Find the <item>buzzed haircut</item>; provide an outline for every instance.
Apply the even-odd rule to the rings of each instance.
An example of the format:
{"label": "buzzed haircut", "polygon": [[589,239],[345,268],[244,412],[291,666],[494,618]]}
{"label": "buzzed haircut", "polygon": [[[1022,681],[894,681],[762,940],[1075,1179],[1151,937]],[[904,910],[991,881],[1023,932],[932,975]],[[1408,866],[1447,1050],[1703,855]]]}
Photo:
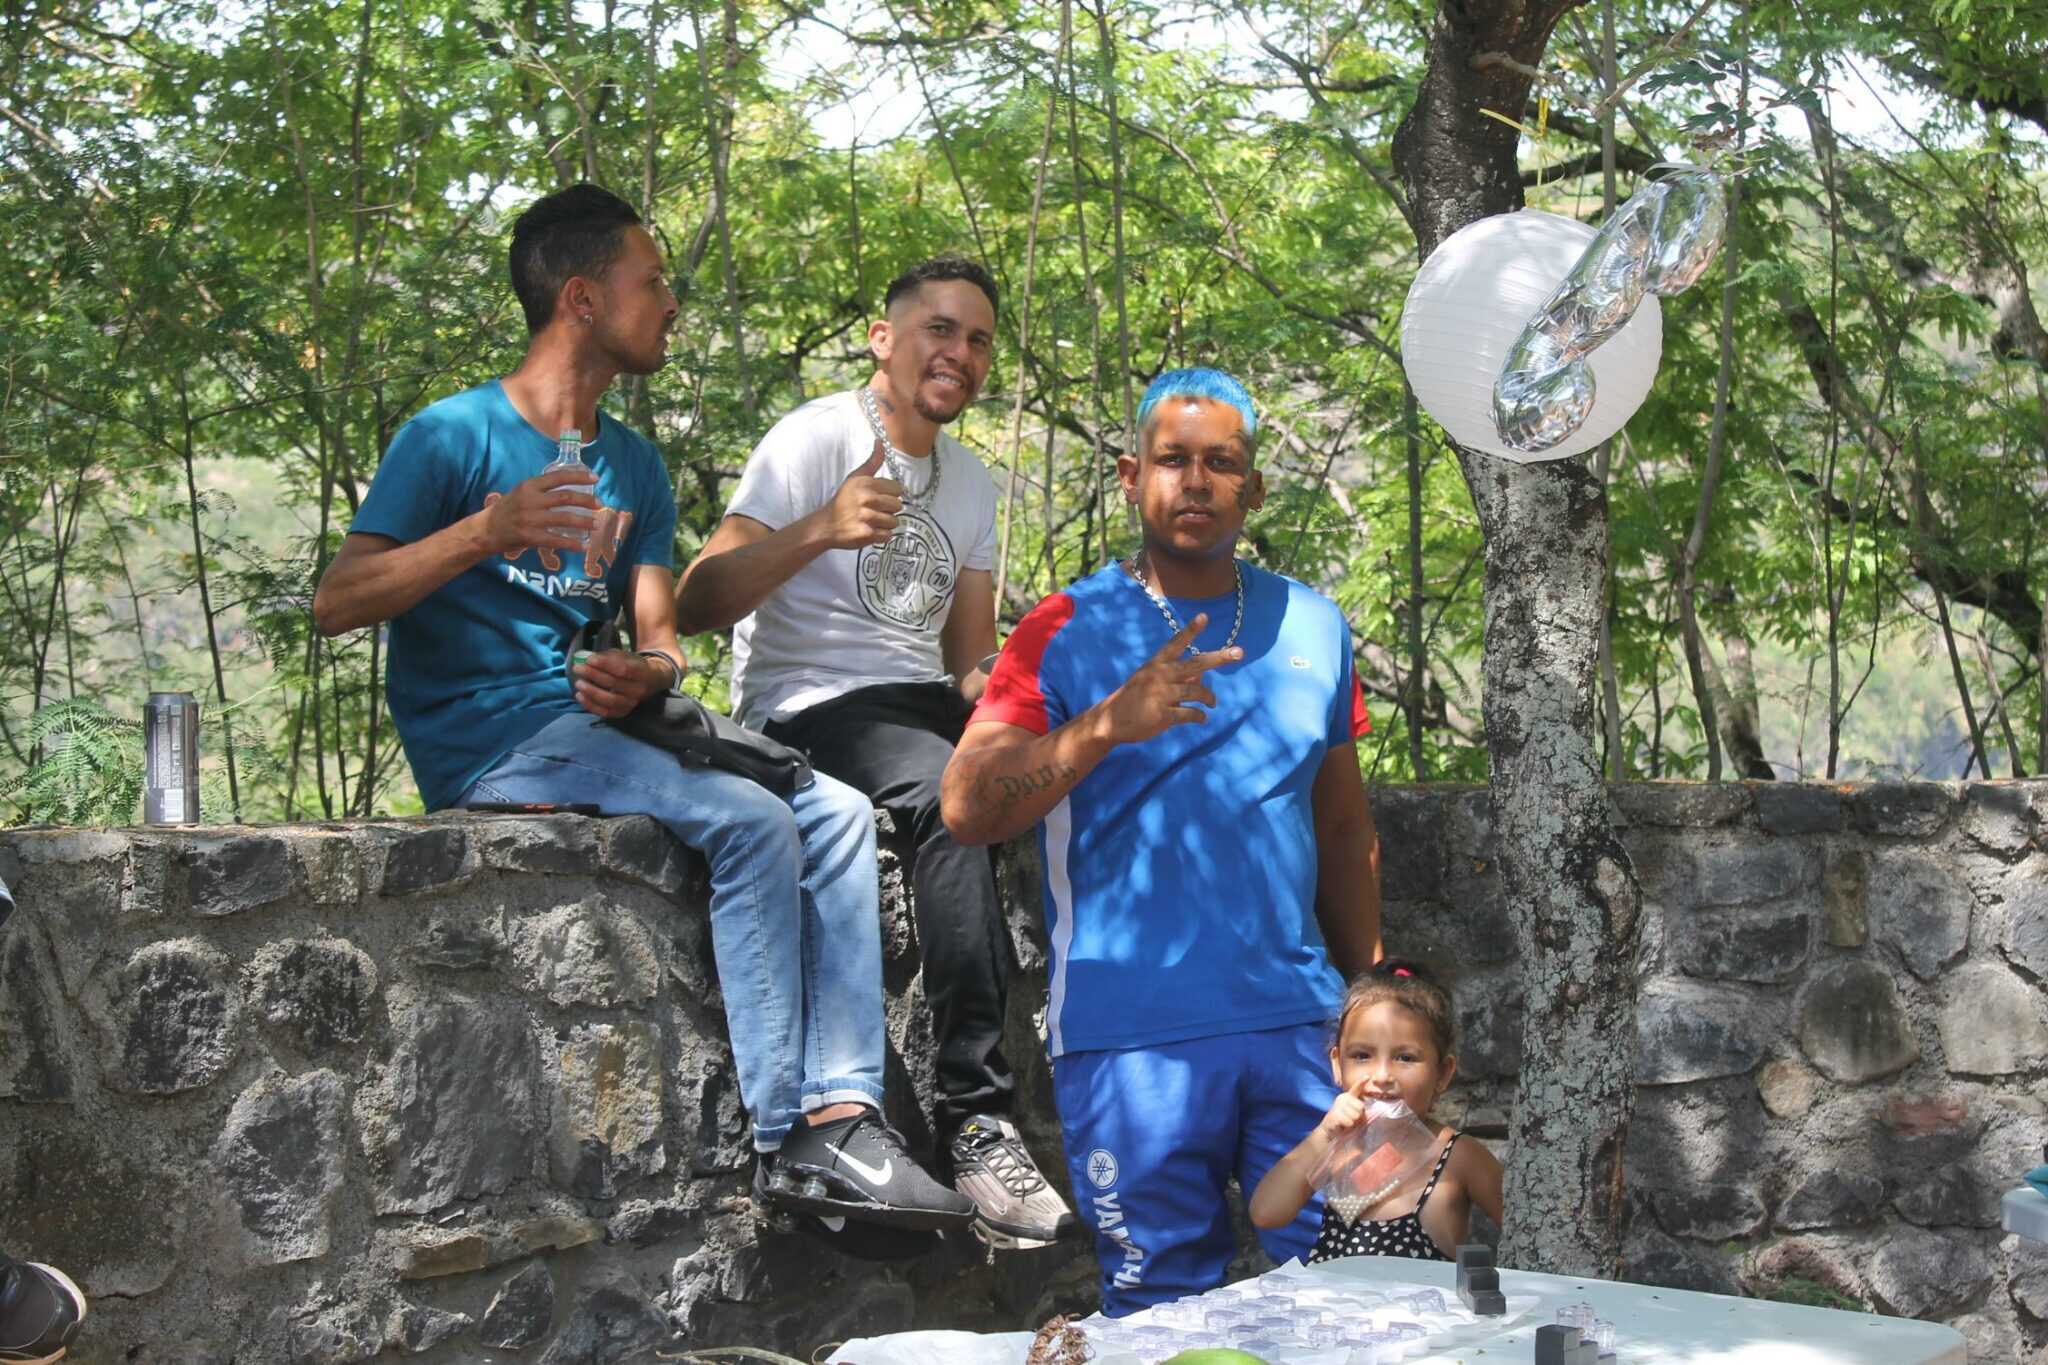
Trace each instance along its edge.
{"label": "buzzed haircut", "polygon": [[571,277],[597,278],[617,259],[623,248],[624,230],[643,221],[631,205],[614,193],[589,183],[580,183],[537,200],[515,220],[509,255],[511,282],[522,308],[530,335],[536,334],[551,321],[561,289]]}
{"label": "buzzed haircut", "polygon": [[924,260],[906,269],[889,284],[885,293],[883,307],[886,314],[899,299],[918,290],[926,283],[957,280],[974,284],[987,297],[993,313],[999,308],[997,283],[991,273],[981,264],[963,256],[947,254]]}
{"label": "buzzed haircut", "polygon": [[1141,452],[1146,448],[1146,439],[1161,407],[1170,401],[1205,400],[1222,403],[1235,409],[1241,417],[1243,440],[1248,457],[1255,456],[1258,425],[1256,408],[1248,389],[1233,376],[1213,368],[1195,367],[1163,372],[1149,384],[1138,406],[1136,415]]}

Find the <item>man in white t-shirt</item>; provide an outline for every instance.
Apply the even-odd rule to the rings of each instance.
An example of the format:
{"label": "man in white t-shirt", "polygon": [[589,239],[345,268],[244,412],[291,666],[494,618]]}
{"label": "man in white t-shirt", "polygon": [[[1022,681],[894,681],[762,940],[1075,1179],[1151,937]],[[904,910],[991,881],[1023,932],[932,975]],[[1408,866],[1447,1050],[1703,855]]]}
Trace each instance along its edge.
{"label": "man in white t-shirt", "polygon": [[808,753],[815,768],[867,794],[912,836],[915,919],[938,1053],[935,1131],[958,1188],[978,1205],[977,1230],[993,1245],[1040,1245],[1078,1228],[1073,1213],[1041,1175],[1008,1119],[1015,1078],[1001,1051],[1011,953],[987,850],[957,845],[939,817],[940,781],[997,650],[992,577],[998,495],[984,467],[962,444],[941,432],[977,395],[990,367],[998,289],[984,266],[943,256],[914,266],[891,283],[868,336],[878,369],[865,387],[812,400],[779,422],[754,450],[722,522],[685,574],[678,590],[678,617],[686,634],[734,627],[733,712],[743,722]]}

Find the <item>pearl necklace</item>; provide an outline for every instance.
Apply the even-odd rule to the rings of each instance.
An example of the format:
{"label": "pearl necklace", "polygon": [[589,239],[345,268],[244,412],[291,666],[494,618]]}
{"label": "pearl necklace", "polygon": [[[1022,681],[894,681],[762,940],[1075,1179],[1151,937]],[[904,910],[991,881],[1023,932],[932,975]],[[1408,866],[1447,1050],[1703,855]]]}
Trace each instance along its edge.
{"label": "pearl necklace", "polygon": [[874,390],[865,384],[859,390],[860,405],[876,439],[883,445],[885,461],[893,478],[904,487],[903,501],[906,507],[918,510],[929,509],[940,486],[942,468],[937,439],[930,456],[930,476],[924,487],[914,494],[909,491],[908,470],[911,458],[893,445],[882,422]]}
{"label": "pearl necklace", "polygon": [[[1178,634],[1185,626],[1175,615],[1165,597],[1154,589],[1138,568],[1138,559],[1136,553],[1120,565],[1142,589],[1166,619],[1173,633]],[[1243,623],[1245,595],[1241,564],[1233,557],[1233,568],[1235,584],[1235,617],[1230,633],[1220,649],[1228,649],[1238,637]],[[1186,648],[1188,653],[1196,652],[1196,644],[1191,641]]]}

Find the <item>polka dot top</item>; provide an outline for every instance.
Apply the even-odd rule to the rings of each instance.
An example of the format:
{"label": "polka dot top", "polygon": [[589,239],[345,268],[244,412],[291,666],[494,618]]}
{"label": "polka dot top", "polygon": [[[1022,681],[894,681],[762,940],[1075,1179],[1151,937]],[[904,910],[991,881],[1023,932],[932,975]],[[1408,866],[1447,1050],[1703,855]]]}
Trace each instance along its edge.
{"label": "polka dot top", "polygon": [[1307,1260],[1310,1264],[1354,1255],[1381,1255],[1450,1262],[1451,1258],[1440,1251],[1421,1223],[1421,1214],[1442,1173],[1460,1134],[1456,1133],[1447,1141],[1412,1213],[1381,1221],[1363,1217],[1354,1221],[1346,1219],[1326,1203],[1321,1228]]}

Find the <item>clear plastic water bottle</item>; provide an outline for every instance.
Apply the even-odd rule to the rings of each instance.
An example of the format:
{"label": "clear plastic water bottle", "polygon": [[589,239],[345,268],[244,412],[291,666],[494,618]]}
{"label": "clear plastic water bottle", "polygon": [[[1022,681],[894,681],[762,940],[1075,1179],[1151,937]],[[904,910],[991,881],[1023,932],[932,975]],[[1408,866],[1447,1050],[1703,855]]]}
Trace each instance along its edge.
{"label": "clear plastic water bottle", "polygon": [[[551,472],[560,468],[588,469],[581,457],[581,434],[578,428],[566,428],[559,434],[557,455],[544,472]],[[562,533],[572,540],[587,546],[590,532],[589,523],[594,522],[595,514],[592,509],[573,505],[559,508],[561,514],[574,517],[581,525],[561,527]]]}

